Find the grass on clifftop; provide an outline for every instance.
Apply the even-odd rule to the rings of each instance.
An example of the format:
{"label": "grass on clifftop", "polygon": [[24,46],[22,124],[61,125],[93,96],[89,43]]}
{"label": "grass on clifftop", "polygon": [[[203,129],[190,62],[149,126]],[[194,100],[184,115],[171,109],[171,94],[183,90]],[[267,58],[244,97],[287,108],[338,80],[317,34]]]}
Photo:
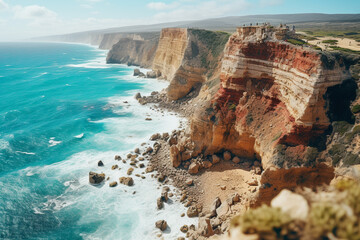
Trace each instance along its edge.
{"label": "grass on clifftop", "polygon": [[230,36],[230,34],[226,32],[218,31],[212,31],[196,29],[188,29],[209,49],[214,57],[218,57],[223,50]]}
{"label": "grass on clifftop", "polygon": [[[352,180],[341,180],[334,186],[324,188],[315,192],[306,191],[298,193],[298,197],[303,198],[307,203],[309,210],[304,219],[297,218],[295,211],[290,209],[284,211],[280,208],[277,208],[264,205],[255,209],[249,209],[244,213],[233,218],[230,227],[230,232],[237,236],[235,229],[239,230],[250,239],[299,239],[303,240],[308,239],[320,240],[327,239],[344,239],[355,240],[360,239],[360,183]],[[245,239],[245,237],[238,235],[238,239]],[[289,202],[289,207],[296,206]],[[286,202],[284,202],[285,205],[283,209],[287,209]]]}

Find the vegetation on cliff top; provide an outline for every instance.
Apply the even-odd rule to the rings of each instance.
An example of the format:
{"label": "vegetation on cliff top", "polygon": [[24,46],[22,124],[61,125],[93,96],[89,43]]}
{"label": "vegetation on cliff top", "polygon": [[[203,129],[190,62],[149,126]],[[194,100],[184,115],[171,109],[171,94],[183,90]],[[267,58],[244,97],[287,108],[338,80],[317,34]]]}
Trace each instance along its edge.
{"label": "vegetation on cliff top", "polygon": [[250,209],[242,215],[237,216],[232,219],[230,232],[237,232],[231,231],[239,228],[244,235],[253,234],[259,237],[255,239],[347,239],[351,240],[360,239],[360,187],[359,183],[352,180],[341,180],[334,186],[330,186],[320,192],[315,192],[303,191],[296,195],[301,196],[307,203],[309,207],[304,219],[299,219],[294,213],[295,209],[285,213],[282,209],[288,209],[286,206],[279,208],[264,205],[256,209]]}
{"label": "vegetation on cliff top", "polygon": [[[220,56],[224,49],[225,45],[227,42],[230,36],[230,34],[226,32],[217,31],[213,31],[198,29],[189,29],[189,30],[199,41],[202,45],[208,49],[208,51],[203,51],[200,57],[202,67],[210,69],[215,69],[217,64],[218,64],[218,57]],[[209,71],[208,77],[212,76],[212,71]]]}

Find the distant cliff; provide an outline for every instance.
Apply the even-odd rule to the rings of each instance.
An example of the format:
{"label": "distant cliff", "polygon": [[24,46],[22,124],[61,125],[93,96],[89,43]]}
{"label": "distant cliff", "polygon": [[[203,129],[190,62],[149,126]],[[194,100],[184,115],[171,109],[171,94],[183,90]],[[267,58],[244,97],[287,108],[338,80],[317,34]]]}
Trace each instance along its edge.
{"label": "distant cliff", "polygon": [[211,80],[219,76],[221,60],[225,45],[230,35],[224,32],[217,32],[202,30],[179,28],[167,28],[162,30],[160,36],[156,36],[150,37],[150,35],[138,34],[144,39],[134,38],[122,38],[110,49],[107,59],[107,63],[120,63],[151,68],[156,71],[161,73],[161,77],[170,81],[168,89],[168,99],[175,100],[184,97],[191,91],[199,89],[203,83]]}
{"label": "distant cliff", "polygon": [[[138,34],[124,35],[120,34],[114,37],[113,35],[109,36],[108,38],[104,38],[102,45],[103,47],[111,45],[116,39],[120,37],[116,44],[113,45],[109,52],[107,56],[107,63],[118,63],[139,66],[149,68],[152,66],[158,44],[159,38],[159,33],[146,33],[142,34],[140,33]],[[125,37],[126,38],[120,38]]]}

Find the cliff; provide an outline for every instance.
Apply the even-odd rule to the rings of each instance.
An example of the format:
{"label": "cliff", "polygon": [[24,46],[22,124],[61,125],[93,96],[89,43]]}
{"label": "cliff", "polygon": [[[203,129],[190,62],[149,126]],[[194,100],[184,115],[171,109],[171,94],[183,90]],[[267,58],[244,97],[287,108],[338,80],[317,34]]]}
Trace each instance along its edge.
{"label": "cliff", "polygon": [[102,45],[107,46],[111,45],[117,38],[121,38],[112,46],[107,56],[107,63],[118,63],[139,66],[149,68],[151,67],[154,59],[158,43],[159,35],[158,33],[147,33],[143,35],[141,34],[125,34],[127,35],[120,34],[116,36],[112,36],[103,41]]}
{"label": "cliff", "polygon": [[151,68],[156,72],[161,73],[162,78],[170,81],[167,93],[167,97],[171,100],[176,100],[182,98],[193,91],[197,92],[204,83],[215,79],[219,77],[221,61],[223,50],[230,34],[223,32],[214,32],[205,30],[201,30],[180,28],[167,28],[162,30],[160,35],[153,33],[121,34],[112,34],[105,36],[101,44],[101,48],[106,48],[116,42],[110,50],[107,57],[107,63],[119,63],[144,67]]}
{"label": "cliff", "polygon": [[171,100],[176,100],[185,96],[193,90],[198,90],[203,83],[217,77],[219,72],[222,53],[229,36],[226,32],[215,32],[204,30],[168,28],[170,29],[163,29],[161,33],[159,42],[152,68],[156,71],[161,71],[162,77],[170,81],[168,89],[168,98]]}
{"label": "cliff", "polygon": [[[214,96],[208,95],[198,100],[196,110],[187,136],[171,148],[171,159],[175,165],[189,166],[183,161],[200,156],[210,159],[212,154],[220,155],[227,150],[236,156],[261,161],[262,174],[259,200],[267,202],[283,188],[294,188],[301,185],[311,187],[317,184],[329,183],[335,174],[332,164],[319,157],[319,151],[324,149],[326,139],[325,134],[329,129],[330,124],[333,119],[351,121],[349,105],[356,87],[352,81],[349,69],[350,63],[342,55],[319,52],[309,47],[301,47],[290,44],[286,40],[292,37],[292,33],[285,28],[277,29],[268,26],[239,28],[230,38],[225,47],[220,76],[220,88]],[[347,89],[347,95],[339,97],[339,89]],[[340,108],[337,101],[345,104]]]}

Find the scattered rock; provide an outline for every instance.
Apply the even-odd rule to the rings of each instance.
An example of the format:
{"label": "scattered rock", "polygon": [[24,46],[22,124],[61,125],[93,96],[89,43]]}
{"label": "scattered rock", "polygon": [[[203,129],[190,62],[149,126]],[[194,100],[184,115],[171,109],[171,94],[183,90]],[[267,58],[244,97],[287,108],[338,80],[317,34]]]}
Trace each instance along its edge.
{"label": "scattered rock", "polygon": [[156,72],[154,71],[149,71],[146,73],[146,77],[149,78],[156,78],[157,76]]}
{"label": "scattered rock", "polygon": [[121,177],[119,180],[120,183],[128,186],[133,186],[134,183],[133,178],[129,177]]}
{"label": "scattered rock", "polygon": [[98,161],[98,166],[100,167],[104,166],[103,162],[101,161],[102,160]]}
{"label": "scattered rock", "polygon": [[167,202],[168,200],[168,192],[166,191],[162,191],[161,195],[161,199],[163,202]]}
{"label": "scattered rock", "polygon": [[190,217],[197,217],[199,213],[197,208],[195,208],[197,207],[193,205],[189,207],[187,211],[187,216]]}
{"label": "scattered rock", "polygon": [[135,99],[137,99],[137,100],[143,97],[141,95],[139,92],[135,94]]}
{"label": "scattered rock", "polygon": [[127,171],[127,174],[130,175],[133,173],[134,169],[135,168],[130,167]]}
{"label": "scattered rock", "polygon": [[164,182],[164,181],[166,177],[166,176],[161,174],[160,176],[159,174],[158,181],[160,182]]}
{"label": "scattered rock", "polygon": [[150,173],[154,171],[153,167],[152,166],[148,166],[145,170],[146,173]]}
{"label": "scattered rock", "polygon": [[239,159],[236,155],[232,160],[232,162],[234,162],[236,164],[240,163],[241,159],[240,161],[240,157]]}
{"label": "scattered rock", "polygon": [[261,167],[255,167],[255,174],[260,175],[261,175],[262,171]]}
{"label": "scattered rock", "polygon": [[188,232],[189,229],[187,225],[183,225],[180,229],[180,231],[184,233]]}
{"label": "scattered rock", "polygon": [[209,168],[213,165],[212,164],[210,161],[203,161],[203,164],[204,168],[208,169]]}
{"label": "scattered rock", "polygon": [[153,119],[151,118],[145,118],[146,121],[151,121]]}
{"label": "scattered rock", "polygon": [[297,219],[301,220],[306,221],[308,215],[309,207],[307,202],[305,198],[302,196],[298,194],[292,192],[286,189],[283,189],[271,202],[271,206],[275,208],[280,208],[284,213],[288,214],[291,218],[292,219]]}
{"label": "scattered rock", "polygon": [[229,151],[225,151],[223,154],[223,157],[225,161],[227,161],[231,160],[231,153]]}
{"label": "scattered rock", "polygon": [[153,152],[153,148],[152,147],[148,147],[143,154],[144,155],[148,154]]}
{"label": "scattered rock", "polygon": [[141,72],[140,69],[136,69],[138,68],[134,69],[133,77],[134,76],[139,76]]}
{"label": "scattered rock", "polygon": [[109,187],[113,187],[117,186],[117,182],[115,181],[110,183],[109,182]]}
{"label": "scattered rock", "polygon": [[150,137],[151,142],[152,141],[155,141],[161,138],[161,135],[158,133],[154,134]]}
{"label": "scattered rock", "polygon": [[114,159],[117,160],[122,160],[121,156],[117,155],[115,155]]}
{"label": "scattered rock", "polygon": [[157,207],[159,210],[163,208],[164,206],[163,202],[160,196],[157,200]]}
{"label": "scattered rock", "polygon": [[181,163],[181,158],[179,150],[177,146],[176,145],[172,145],[170,148],[170,160],[172,164],[173,167],[179,167]]}
{"label": "scattered rock", "polygon": [[102,182],[105,178],[105,174],[103,173],[99,174],[94,172],[89,172],[89,182],[92,184],[98,184]]}
{"label": "scattered rock", "polygon": [[188,172],[191,174],[197,174],[199,170],[199,164],[197,163],[191,163],[189,167]]}
{"label": "scattered rock", "polygon": [[217,197],[212,204],[210,208],[210,217],[215,217],[217,216],[216,209],[221,205],[221,201],[219,197]]}
{"label": "scattered rock", "polygon": [[253,179],[249,181],[248,184],[250,186],[258,186],[258,181],[255,179]]}
{"label": "scattered rock", "polygon": [[214,154],[213,156],[212,154],[212,164],[215,164],[220,162],[220,157],[218,157],[218,156]]}
{"label": "scattered rock", "polygon": [[220,186],[221,190],[226,190],[226,186],[225,185],[221,185],[223,186]]}
{"label": "scattered rock", "polygon": [[187,178],[185,182],[188,186],[191,186],[193,183],[193,179],[191,178]]}
{"label": "scattered rock", "polygon": [[114,170],[118,168],[118,165],[113,165],[111,169]]}
{"label": "scattered rock", "polygon": [[229,209],[229,205],[226,203],[222,203],[216,210],[217,216],[222,217],[226,215],[228,213]]}
{"label": "scattered rock", "polygon": [[155,223],[156,228],[160,229],[162,231],[166,230],[167,226],[167,222],[164,220],[160,220]]}

